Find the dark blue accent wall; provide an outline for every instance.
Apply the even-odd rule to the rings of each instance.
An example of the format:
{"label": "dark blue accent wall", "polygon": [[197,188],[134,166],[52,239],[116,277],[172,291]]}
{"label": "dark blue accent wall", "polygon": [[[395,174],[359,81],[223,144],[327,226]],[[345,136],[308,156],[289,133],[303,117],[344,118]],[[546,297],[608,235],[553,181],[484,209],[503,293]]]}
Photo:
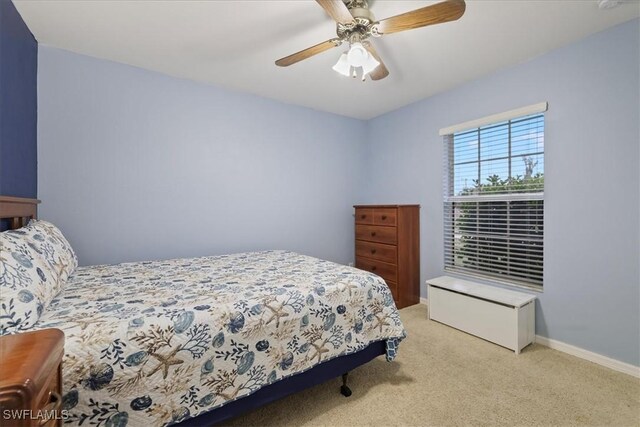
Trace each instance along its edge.
{"label": "dark blue accent wall", "polygon": [[37,57],[38,47],[35,39],[10,0],[0,0],[0,195],[27,197],[37,197]]}

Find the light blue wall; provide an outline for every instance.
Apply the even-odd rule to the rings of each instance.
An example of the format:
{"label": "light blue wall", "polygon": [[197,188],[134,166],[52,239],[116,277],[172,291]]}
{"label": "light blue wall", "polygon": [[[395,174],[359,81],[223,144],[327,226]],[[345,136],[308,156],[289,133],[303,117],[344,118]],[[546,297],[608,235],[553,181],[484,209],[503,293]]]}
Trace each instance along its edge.
{"label": "light blue wall", "polygon": [[351,261],[353,250],[352,206],[360,190],[366,123],[239,93],[43,46],[39,47],[38,108],[40,216],[59,225],[78,253],[81,265],[193,256],[275,248],[288,249],[344,263]]}
{"label": "light blue wall", "polygon": [[545,130],[545,261],[544,292],[539,295],[536,316],[536,333],[640,366],[640,174],[640,83],[640,21],[634,20],[532,60],[374,119],[368,123],[367,167],[369,184],[360,200],[365,203],[418,203],[422,204],[421,225],[421,281],[443,274],[442,141],[437,133],[442,127],[542,101],[549,101]]}
{"label": "light blue wall", "polygon": [[42,217],[59,224],[78,252],[82,264],[201,255],[270,248],[285,248],[345,263],[353,260],[352,204],[357,203],[421,203],[421,281],[443,274],[442,227],[442,142],[437,132],[441,127],[542,101],[550,102],[546,120],[546,151],[545,286],[537,307],[537,333],[640,366],[640,145],[639,20],[635,20],[574,44],[364,123],[221,89],[42,46],[39,50],[39,191]]}

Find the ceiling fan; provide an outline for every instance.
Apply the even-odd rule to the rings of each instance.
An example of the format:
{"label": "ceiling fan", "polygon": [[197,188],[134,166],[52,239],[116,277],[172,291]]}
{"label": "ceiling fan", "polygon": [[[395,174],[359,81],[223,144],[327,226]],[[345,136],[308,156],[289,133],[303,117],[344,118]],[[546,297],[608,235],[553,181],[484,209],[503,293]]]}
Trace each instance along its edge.
{"label": "ceiling fan", "polygon": [[286,67],[330,49],[341,45],[345,42],[349,43],[349,50],[343,53],[333,68],[337,72],[343,75],[357,77],[357,69],[361,69],[361,77],[363,81],[368,74],[372,80],[380,80],[390,74],[369,38],[456,20],[465,13],[465,0],[448,0],[378,21],[374,17],[368,7],[367,0],[315,0],[337,23],[337,37],[323,42],[278,60],[274,63],[282,67]]}

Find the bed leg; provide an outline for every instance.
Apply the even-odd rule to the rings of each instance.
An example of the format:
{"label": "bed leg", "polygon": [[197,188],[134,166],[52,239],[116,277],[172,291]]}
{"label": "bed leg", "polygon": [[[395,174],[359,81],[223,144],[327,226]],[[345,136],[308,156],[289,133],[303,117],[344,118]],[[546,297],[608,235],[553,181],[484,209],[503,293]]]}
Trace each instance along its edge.
{"label": "bed leg", "polygon": [[342,375],[342,381],[343,383],[340,389],[341,394],[346,397],[347,397],[351,396],[352,392],[348,386],[347,385],[348,376],[348,372]]}

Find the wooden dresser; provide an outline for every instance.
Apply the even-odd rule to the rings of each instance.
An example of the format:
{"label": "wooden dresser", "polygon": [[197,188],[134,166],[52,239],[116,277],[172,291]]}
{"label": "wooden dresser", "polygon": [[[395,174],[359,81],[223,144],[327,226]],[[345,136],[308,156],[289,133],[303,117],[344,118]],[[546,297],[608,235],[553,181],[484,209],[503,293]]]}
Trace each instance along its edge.
{"label": "wooden dresser", "polygon": [[377,274],[383,278],[392,291],[397,307],[401,308],[419,303],[420,288],[419,205],[355,205],[355,241],[356,267]]}
{"label": "wooden dresser", "polygon": [[37,331],[4,336],[0,337],[0,425],[4,427],[15,426],[60,426],[62,417],[61,404],[61,365],[64,349],[64,333],[58,329],[45,329]]}

